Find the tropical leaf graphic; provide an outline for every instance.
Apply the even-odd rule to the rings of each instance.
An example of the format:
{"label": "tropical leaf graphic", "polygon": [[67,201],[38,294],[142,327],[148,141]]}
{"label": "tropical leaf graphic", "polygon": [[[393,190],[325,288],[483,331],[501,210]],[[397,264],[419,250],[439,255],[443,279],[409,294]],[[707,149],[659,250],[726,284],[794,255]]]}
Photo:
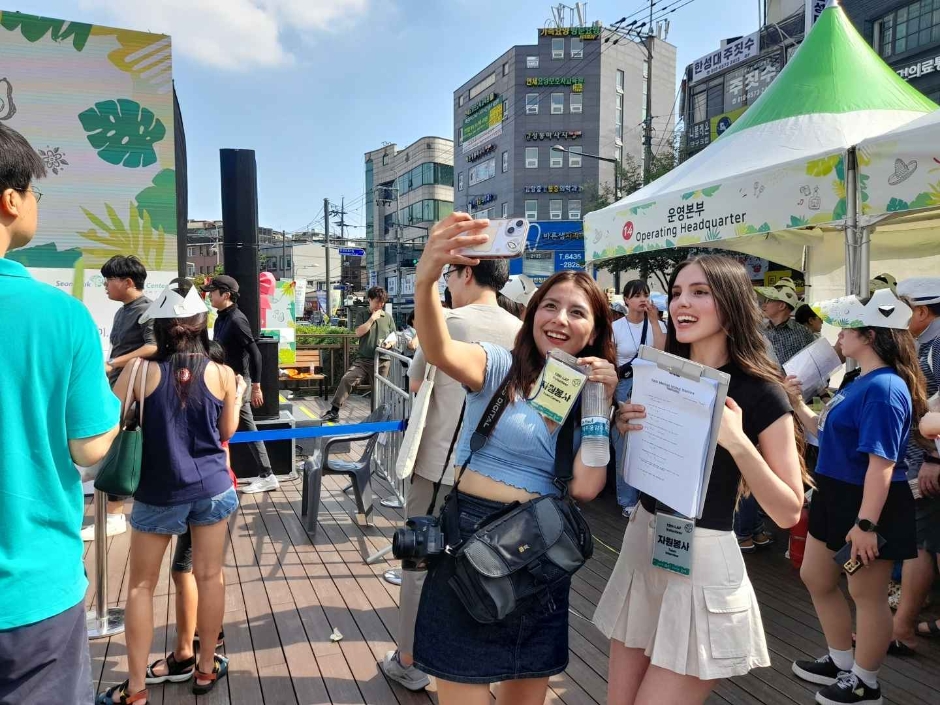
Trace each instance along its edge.
{"label": "tropical leaf graphic", "polygon": [[833,191],[837,197],[841,199],[845,199],[846,193],[845,183],[837,180],[832,182]]}
{"label": "tropical leaf graphic", "polygon": [[920,193],[910,204],[910,209],[916,209],[932,207],[940,205],[940,182],[929,184],[930,191]]}
{"label": "tropical leaf graphic", "polygon": [[161,229],[168,234],[177,234],[176,207],[176,184],[175,171],[171,169],[164,169],[154,177],[152,185],[141,191],[136,198],[139,214],[142,218],[145,212],[149,215],[152,228]]}
{"label": "tropical leaf graphic", "polygon": [[791,215],[790,220],[789,227],[796,228],[805,226],[809,224],[809,220],[808,219],[793,215]]}
{"label": "tropical leaf graphic", "polygon": [[681,196],[682,200],[688,200],[693,197],[696,193],[696,191],[691,191],[685,193]]}
{"label": "tropical leaf graphic", "polygon": [[708,230],[705,235],[704,241],[716,241],[721,239],[720,231],[716,230]]}
{"label": "tropical leaf graphic", "polygon": [[171,64],[171,42],[169,36],[98,26],[92,29],[93,36],[113,36],[120,46],[108,54],[109,61],[121,71],[130,74],[134,79],[135,91],[165,93],[170,91],[172,85]]}
{"label": "tropical leaf graphic", "polygon": [[835,167],[837,163],[841,158],[837,155],[832,156],[807,162],[806,171],[807,175],[815,177],[822,177],[831,173]]}
{"label": "tropical leaf graphic", "polygon": [[108,223],[83,207],[82,210],[94,228],[77,234],[98,246],[90,245],[82,248],[87,267],[100,267],[108,259],[117,254],[136,254],[148,270],[159,270],[164,268],[164,259],[168,238],[162,229],[153,230],[149,214],[146,210],[141,218],[137,204],[129,203],[129,216],[126,226],[110,203],[105,205]]}
{"label": "tropical leaf graphic", "polygon": [[111,164],[132,168],[146,167],[156,163],[157,159],[153,145],[165,138],[166,128],[153,112],[133,100],[123,99],[102,101],[77,116],[87,134],[87,138],[92,147],[96,149],[100,158]]}
{"label": "tropical leaf graphic", "polygon": [[655,205],[655,202],[650,202],[650,203],[634,206],[629,209],[632,215],[636,215],[640,212],[648,209]]}
{"label": "tropical leaf graphic", "polygon": [[837,177],[840,181],[845,181],[844,166],[844,158],[841,156],[839,156],[836,162],[835,166],[835,170]]}
{"label": "tropical leaf graphic", "polygon": [[78,22],[67,22],[63,20],[32,15],[16,12],[3,12],[0,16],[0,26],[9,31],[15,31],[19,29],[23,37],[31,43],[37,42],[48,34],[53,41],[61,43],[71,38],[73,46],[79,53],[84,49],[92,30],[92,25]]}
{"label": "tropical leaf graphic", "polygon": [[676,247],[676,243],[672,240],[666,239],[664,247],[669,248],[674,248]]}
{"label": "tropical leaf graphic", "polygon": [[701,190],[702,195],[706,197],[710,197],[717,193],[721,187],[720,183],[719,185],[708,187]]}
{"label": "tropical leaf graphic", "polygon": [[843,196],[837,203],[833,211],[831,220],[840,220],[846,218],[847,212],[846,200]]}

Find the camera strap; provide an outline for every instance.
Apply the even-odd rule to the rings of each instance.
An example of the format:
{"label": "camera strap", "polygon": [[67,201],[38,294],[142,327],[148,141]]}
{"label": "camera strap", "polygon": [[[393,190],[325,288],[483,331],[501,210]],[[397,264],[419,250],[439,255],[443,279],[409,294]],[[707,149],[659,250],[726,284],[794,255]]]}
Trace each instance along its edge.
{"label": "camera strap", "polygon": [[460,433],[466,407],[466,398],[462,405],[458,420],[445,460],[440,477],[434,484],[431,500],[425,515],[433,515],[438,495],[449,466],[451,457]]}

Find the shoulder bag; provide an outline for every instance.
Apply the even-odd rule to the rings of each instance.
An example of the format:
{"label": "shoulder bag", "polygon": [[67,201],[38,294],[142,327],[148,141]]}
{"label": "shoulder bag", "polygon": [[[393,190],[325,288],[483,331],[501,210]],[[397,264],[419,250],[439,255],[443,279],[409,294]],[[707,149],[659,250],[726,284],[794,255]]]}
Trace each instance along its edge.
{"label": "shoulder bag", "polygon": [[[649,326],[649,318],[645,316],[639,345],[632,359],[620,366],[617,371],[619,379],[631,379],[633,375],[632,365],[634,361],[638,356],[639,352],[639,346],[646,344],[646,342]],[[627,321],[627,327],[631,324]]]}
{"label": "shoulder bag", "polygon": [[396,465],[397,478],[403,481],[412,475],[425,426],[437,368],[427,363],[421,385],[412,403],[407,427],[404,431]]}
{"label": "shoulder bag", "polygon": [[[136,492],[140,479],[142,452],[142,430],[144,403],[149,362],[138,358],[134,362],[123,405],[120,430],[102,463],[94,483],[95,489],[108,494],[122,496],[131,496]],[[138,401],[133,402],[133,391],[139,374],[140,379]]]}
{"label": "shoulder bag", "polygon": [[[466,541],[460,540],[457,490],[459,475],[443,509],[445,537],[448,541],[446,552],[455,558],[456,568],[449,584],[471,616],[480,623],[492,623],[501,620],[514,611],[522,600],[535,595],[546,601],[552,587],[574,574],[593,555],[593,540],[590,528],[568,493],[568,485],[573,476],[574,412],[560,429],[557,442],[553,482],[562,496],[545,495],[525,502],[514,502],[480,522],[480,528]],[[474,451],[482,448],[509,402],[506,379],[494,395],[470,440],[471,453],[459,472],[465,472]],[[455,504],[448,512],[447,504]]]}

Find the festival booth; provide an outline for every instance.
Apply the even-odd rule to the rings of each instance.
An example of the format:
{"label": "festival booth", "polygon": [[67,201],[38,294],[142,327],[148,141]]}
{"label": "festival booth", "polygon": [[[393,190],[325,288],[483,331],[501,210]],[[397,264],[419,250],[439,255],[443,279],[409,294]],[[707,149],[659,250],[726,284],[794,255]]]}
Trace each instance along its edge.
{"label": "festival booth", "polygon": [[[856,31],[840,7],[831,0],[792,59],[762,96],[714,143],[651,184],[620,201],[585,217],[585,256],[595,264],[608,258],[663,248],[709,246],[759,256],[805,272],[809,300],[821,300],[849,292],[866,293],[869,266],[911,277],[936,264],[933,259],[908,261],[927,254],[928,230],[907,223],[871,230],[882,185],[873,178],[876,167],[867,154],[891,149],[881,142],[856,151],[855,146],[913,122],[938,107],[890,69]],[[905,227],[919,231],[900,244],[894,230]],[[920,156],[926,173],[931,158]],[[886,171],[884,160],[879,160],[877,170]]]}

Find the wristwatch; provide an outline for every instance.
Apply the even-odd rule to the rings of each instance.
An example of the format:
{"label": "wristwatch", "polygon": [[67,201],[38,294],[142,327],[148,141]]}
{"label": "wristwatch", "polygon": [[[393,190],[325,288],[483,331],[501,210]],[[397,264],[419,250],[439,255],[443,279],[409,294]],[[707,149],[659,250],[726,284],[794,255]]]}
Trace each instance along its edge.
{"label": "wristwatch", "polygon": [[862,519],[857,517],[855,523],[862,531],[870,533],[871,532],[875,532],[877,529],[877,525],[871,521],[866,519]]}

